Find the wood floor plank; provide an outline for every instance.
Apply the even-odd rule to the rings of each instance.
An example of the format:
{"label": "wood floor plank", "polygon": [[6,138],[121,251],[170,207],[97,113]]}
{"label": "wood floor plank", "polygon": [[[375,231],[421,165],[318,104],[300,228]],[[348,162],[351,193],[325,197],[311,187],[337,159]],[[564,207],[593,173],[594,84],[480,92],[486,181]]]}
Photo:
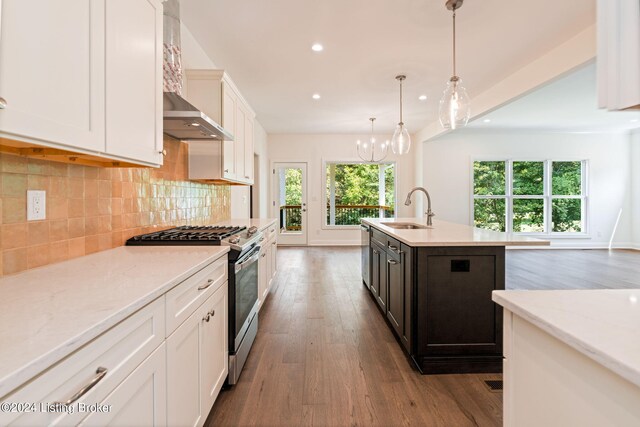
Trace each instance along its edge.
{"label": "wood floor plank", "polygon": [[[491,392],[482,381],[502,378],[494,374],[422,376],[412,367],[360,279],[360,248],[278,248],[279,270],[269,296],[260,312],[259,332],[238,384],[221,392],[205,424],[210,426],[500,426],[502,422],[502,392]],[[507,251],[507,289],[640,288],[640,252],[629,251],[545,250]]]}

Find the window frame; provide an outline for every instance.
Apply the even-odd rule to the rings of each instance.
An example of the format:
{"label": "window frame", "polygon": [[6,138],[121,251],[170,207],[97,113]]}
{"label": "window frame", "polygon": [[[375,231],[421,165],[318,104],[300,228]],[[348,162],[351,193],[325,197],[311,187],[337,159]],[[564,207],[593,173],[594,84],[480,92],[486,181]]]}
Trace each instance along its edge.
{"label": "window frame", "polygon": [[[470,159],[470,224],[475,225],[475,199],[505,199],[505,216],[506,232],[518,235],[538,237],[557,238],[590,238],[590,219],[589,196],[589,160],[573,158],[548,158],[544,159],[523,157],[509,158],[495,156],[491,157],[476,157]],[[513,202],[517,199],[544,199],[544,232],[518,232],[513,230]],[[475,195],[474,162],[493,162],[505,162],[505,195]],[[513,195],[513,166],[513,162],[543,162],[543,195]],[[582,232],[558,232],[552,231],[552,207],[553,201],[559,199],[580,199],[582,203]],[[581,162],[581,195],[577,196],[569,195],[552,195],[552,166],[554,162]]]}
{"label": "window frame", "polygon": [[322,203],[321,216],[321,230],[356,230],[360,228],[360,225],[331,225],[326,223],[326,219],[328,215],[328,210],[327,187],[327,166],[331,164],[382,164],[393,165],[394,169],[394,181],[393,179],[394,189],[393,199],[394,201],[394,213],[393,218],[397,218],[398,210],[398,196],[397,198],[398,173],[397,162],[393,160],[377,162],[368,162],[360,160],[348,160],[340,159],[336,160],[330,159],[322,159],[321,183]]}

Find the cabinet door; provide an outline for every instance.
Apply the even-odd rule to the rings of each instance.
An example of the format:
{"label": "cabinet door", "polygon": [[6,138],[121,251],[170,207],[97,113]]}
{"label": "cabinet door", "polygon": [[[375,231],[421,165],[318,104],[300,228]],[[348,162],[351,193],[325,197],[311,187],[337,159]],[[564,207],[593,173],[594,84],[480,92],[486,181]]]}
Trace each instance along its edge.
{"label": "cabinet door", "polygon": [[270,277],[271,262],[270,257],[270,248],[268,244],[262,248],[258,265],[258,284],[259,288],[258,290],[259,304],[261,308],[263,305],[269,290],[268,285]]}
{"label": "cabinet door", "polygon": [[277,242],[275,236],[274,237],[271,241],[270,245],[271,253],[270,259],[271,263],[270,274],[270,280],[273,280],[277,272]]}
{"label": "cabinet door", "polygon": [[244,154],[245,168],[245,178],[249,184],[253,184],[254,180],[254,120],[250,113],[246,115],[245,122],[245,130],[244,134],[245,142],[245,150]]}
{"label": "cabinet door", "polygon": [[[232,88],[223,81],[222,84],[222,126],[228,131],[233,133],[235,138],[236,119],[236,115],[238,99]],[[235,145],[234,141],[224,141],[223,146],[223,177],[230,179],[236,179],[235,156]]]}
{"label": "cabinet door", "polygon": [[241,103],[239,103],[236,113],[236,125],[234,133],[235,157],[236,179],[243,182],[246,181],[245,160],[245,121],[247,114]]}
{"label": "cabinet door", "polygon": [[167,402],[166,363],[166,348],[164,342],[114,390],[101,404],[102,408],[109,408],[103,412],[93,412],[78,425],[82,426],[167,426]]}
{"label": "cabinet door", "polygon": [[202,368],[201,380],[202,384],[201,394],[203,414],[201,421],[205,420],[216,399],[228,373],[228,288],[226,283],[214,293],[203,305],[202,316],[205,320],[201,332],[201,348],[202,354],[201,358]]}
{"label": "cabinet door", "polygon": [[107,128],[106,151],[110,154],[156,165],[162,164],[162,34],[162,5],[159,0],[108,0],[106,6],[106,80],[107,84],[106,107],[106,124]]}
{"label": "cabinet door", "polygon": [[387,265],[388,295],[387,308],[387,317],[395,330],[399,336],[403,336],[404,324],[404,271],[403,254],[393,256],[388,254]]}
{"label": "cabinet door", "polygon": [[371,293],[372,293],[377,301],[379,291],[380,283],[380,250],[378,246],[371,243],[371,266],[370,289]]}
{"label": "cabinet door", "polygon": [[0,111],[0,134],[7,137],[50,142],[56,145],[80,148],[93,151],[104,151],[105,145],[105,0],[68,0],[63,3],[47,0],[2,0],[2,37],[0,41],[0,96],[6,100],[6,108]]}
{"label": "cabinet door", "polygon": [[167,425],[172,426],[197,426],[204,423],[202,405],[202,401],[200,397],[201,387],[201,347],[200,338],[203,321],[199,311],[197,310],[166,340],[167,350],[167,397],[168,401],[167,414]]}

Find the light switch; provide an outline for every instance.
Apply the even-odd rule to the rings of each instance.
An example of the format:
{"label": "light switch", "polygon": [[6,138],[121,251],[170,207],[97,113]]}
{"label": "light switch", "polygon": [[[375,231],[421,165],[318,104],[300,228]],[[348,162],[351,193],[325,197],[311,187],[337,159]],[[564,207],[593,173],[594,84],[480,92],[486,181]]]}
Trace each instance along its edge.
{"label": "light switch", "polygon": [[27,190],[27,220],[30,221],[38,220],[42,220],[46,219],[46,192],[39,190]]}

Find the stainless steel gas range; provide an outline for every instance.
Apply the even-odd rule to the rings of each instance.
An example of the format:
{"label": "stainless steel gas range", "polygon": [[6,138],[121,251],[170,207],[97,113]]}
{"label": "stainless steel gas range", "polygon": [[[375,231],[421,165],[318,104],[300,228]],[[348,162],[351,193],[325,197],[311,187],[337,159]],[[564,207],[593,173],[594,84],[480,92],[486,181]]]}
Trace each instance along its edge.
{"label": "stainless steel gas range", "polygon": [[237,382],[257,333],[258,327],[258,262],[260,251],[260,243],[263,239],[262,234],[254,227],[216,226],[182,226],[166,230],[135,236],[129,239],[126,244],[131,246],[164,245],[189,246],[194,245],[225,245],[230,247],[228,277],[229,310],[229,370],[228,383],[233,385]]}

